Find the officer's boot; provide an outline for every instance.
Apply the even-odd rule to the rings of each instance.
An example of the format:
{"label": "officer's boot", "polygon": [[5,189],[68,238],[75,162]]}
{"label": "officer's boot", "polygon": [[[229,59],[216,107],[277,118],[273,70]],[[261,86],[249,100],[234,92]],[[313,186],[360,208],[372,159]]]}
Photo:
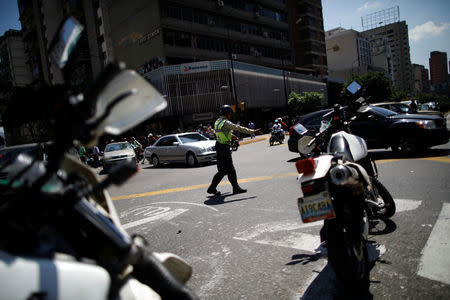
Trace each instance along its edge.
{"label": "officer's boot", "polygon": [[215,195],[219,195],[221,194],[219,190],[218,192],[216,188],[222,179],[223,177],[224,176],[220,173],[216,173],[214,177],[213,178],[212,182],[208,188],[207,191],[207,193]]}
{"label": "officer's boot", "polygon": [[233,170],[229,172],[228,177],[229,180],[233,187],[233,194],[238,194],[247,192],[247,190],[246,189],[242,189],[239,185],[237,181],[237,177],[236,172],[233,168]]}

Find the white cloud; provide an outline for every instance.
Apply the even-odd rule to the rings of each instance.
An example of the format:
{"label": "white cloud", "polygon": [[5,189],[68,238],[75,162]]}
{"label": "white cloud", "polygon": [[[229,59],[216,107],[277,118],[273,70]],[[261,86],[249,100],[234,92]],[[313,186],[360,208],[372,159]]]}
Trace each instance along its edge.
{"label": "white cloud", "polygon": [[373,9],[378,8],[382,6],[382,3],[380,2],[365,2],[363,6],[358,8],[358,12],[362,12]]}
{"label": "white cloud", "polygon": [[409,37],[411,42],[415,42],[427,37],[435,37],[440,35],[446,30],[450,28],[450,23],[441,23],[441,25],[440,26],[436,25],[433,21],[429,21],[421,25],[418,25],[409,31]]}

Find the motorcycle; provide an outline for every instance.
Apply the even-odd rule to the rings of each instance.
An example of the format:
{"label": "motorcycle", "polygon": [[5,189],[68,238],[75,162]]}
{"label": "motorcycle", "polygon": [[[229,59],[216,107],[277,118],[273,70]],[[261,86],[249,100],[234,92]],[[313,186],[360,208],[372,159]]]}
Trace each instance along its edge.
{"label": "motorcycle", "polygon": [[[395,214],[396,208],[395,201],[387,189],[378,179],[378,172],[376,164],[368,155],[367,147],[365,141],[361,138],[351,134],[348,128],[350,123],[355,118],[350,114],[346,114],[342,107],[336,106],[334,110],[323,117],[322,126],[319,133],[314,136],[310,135],[306,127],[301,133],[301,137],[298,142],[299,152],[302,157],[306,157],[311,156],[316,157],[324,153],[333,154],[337,143],[341,147],[350,143],[360,143],[365,149],[362,155],[355,159],[354,154],[348,151],[345,154],[347,160],[351,160],[363,167],[368,174],[371,182],[372,188],[365,191],[366,200],[364,204],[370,220],[381,219],[385,220],[390,218]],[[364,103],[364,99],[358,99],[360,104]]]}
{"label": "motorcycle", "polygon": [[[192,268],[181,258],[173,254],[150,252],[144,238],[137,235],[130,236],[121,226],[118,215],[106,190],[109,185],[120,185],[138,171],[136,165],[129,162],[111,168],[109,176],[100,181],[90,168],[69,154],[74,145],[79,141],[86,145],[98,145],[98,138],[103,135],[119,135],[165,108],[167,104],[163,97],[144,79],[134,71],[125,69],[122,63],[110,63],[91,87],[83,96],[71,97],[57,104],[61,109],[55,117],[55,138],[47,162],[22,154],[14,161],[0,167],[2,171],[7,171],[8,177],[0,182],[0,270],[2,298],[13,299],[197,299],[196,295],[184,285],[191,276]],[[49,51],[52,59],[62,70],[82,31],[82,26],[72,17],[63,22]]]}
{"label": "motorcycle", "polygon": [[271,130],[271,136],[269,140],[270,147],[271,145],[272,147],[274,143],[277,142],[280,144],[282,144],[285,138],[284,132],[283,129],[279,128],[276,128],[274,125]]}
{"label": "motorcycle", "polygon": [[[367,151],[365,144],[361,138],[342,133],[338,133],[331,138],[330,142],[332,154],[320,154],[320,156],[303,158],[296,162],[297,169],[301,186],[300,196],[297,201],[298,206],[302,221],[306,223],[324,220],[324,225],[321,231],[321,240],[326,243],[328,254],[328,259],[334,270],[336,276],[343,286],[345,293],[364,293],[368,291],[370,269],[366,241],[369,228],[367,214],[365,208],[365,192],[374,188],[365,169],[354,161],[364,156]],[[348,156],[351,152],[352,156]]]}
{"label": "motorcycle", "polygon": [[231,141],[230,147],[232,151],[237,151],[239,147],[239,140],[237,139],[232,138]]}

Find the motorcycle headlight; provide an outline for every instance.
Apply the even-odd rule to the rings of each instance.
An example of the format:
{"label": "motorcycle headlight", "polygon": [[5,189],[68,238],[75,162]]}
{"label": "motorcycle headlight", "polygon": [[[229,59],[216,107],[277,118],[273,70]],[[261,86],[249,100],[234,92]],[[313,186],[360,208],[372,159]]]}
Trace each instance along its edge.
{"label": "motorcycle headlight", "polygon": [[436,127],[436,123],[434,121],[430,120],[425,120],[421,121],[418,121],[415,123],[424,129],[435,129]]}

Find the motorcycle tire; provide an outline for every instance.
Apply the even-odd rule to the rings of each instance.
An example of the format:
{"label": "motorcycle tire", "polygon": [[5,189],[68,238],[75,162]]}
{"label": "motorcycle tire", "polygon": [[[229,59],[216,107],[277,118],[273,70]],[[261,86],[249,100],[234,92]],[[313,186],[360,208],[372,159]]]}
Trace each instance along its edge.
{"label": "motorcycle tire", "polygon": [[375,194],[382,198],[383,202],[384,202],[384,206],[377,209],[378,210],[372,213],[374,216],[383,220],[391,218],[395,213],[396,211],[396,207],[395,202],[393,198],[389,192],[379,180],[371,176],[372,185],[375,190]]}
{"label": "motorcycle tire", "polygon": [[345,230],[338,220],[327,220],[327,224],[325,227],[325,234],[327,243],[328,259],[335,272],[337,278],[342,285],[344,293],[352,293],[363,294],[368,292],[369,284],[369,278],[370,266],[366,242],[361,233],[353,234],[351,230]]}
{"label": "motorcycle tire", "polygon": [[232,151],[237,151],[238,149],[238,145],[236,143],[232,143],[231,147]]}

